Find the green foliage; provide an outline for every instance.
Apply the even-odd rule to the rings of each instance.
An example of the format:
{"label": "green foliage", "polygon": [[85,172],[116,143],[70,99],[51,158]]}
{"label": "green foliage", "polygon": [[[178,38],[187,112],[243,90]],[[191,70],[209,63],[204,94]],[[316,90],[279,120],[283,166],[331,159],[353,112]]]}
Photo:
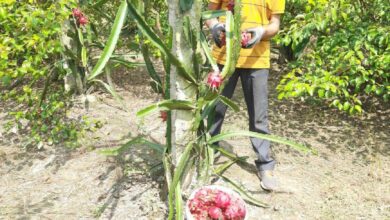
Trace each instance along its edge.
{"label": "green foliage", "polygon": [[[113,16],[118,8],[121,1],[64,1],[19,1],[9,0],[0,2],[0,87],[1,91],[0,98],[6,103],[12,106],[13,110],[9,112],[15,119],[7,125],[12,128],[16,125],[19,129],[27,132],[27,143],[32,145],[41,142],[59,143],[65,141],[74,142],[79,135],[83,125],[67,120],[67,110],[71,104],[70,99],[72,94],[87,95],[92,84],[98,84],[102,86],[119,100],[120,98],[115,91],[111,81],[110,70],[118,66],[133,67],[145,64],[131,62],[128,60],[129,54],[114,53],[113,49],[103,57],[108,64],[104,70],[108,83],[96,78],[96,72],[93,80],[86,81],[98,59],[95,54],[104,49],[104,43],[111,32],[111,25],[114,21]],[[133,24],[123,28],[124,35],[118,43],[122,50],[129,49],[136,51],[139,46],[130,35],[135,33],[137,25]],[[82,12],[88,19],[88,25],[79,25],[76,18],[72,16],[72,8],[80,8]],[[125,11],[123,18],[128,14]]]}
{"label": "green foliage", "polygon": [[75,5],[73,1],[66,0],[52,1],[29,1],[29,3],[12,0],[0,2],[0,98],[2,103],[12,109],[9,113],[14,119],[8,123],[8,127],[16,127],[21,131],[26,130],[30,135],[26,136],[25,145],[41,143],[37,146],[42,146],[42,142],[56,143],[77,139],[80,124],[67,119],[68,99],[63,88],[60,84],[65,73],[62,69],[61,53],[63,52],[59,36],[60,36],[63,22],[68,19],[71,14],[71,10]]}
{"label": "green foliage", "polygon": [[124,0],[120,6],[116,17],[114,23],[112,27],[112,31],[104,49],[104,50],[97,63],[93,69],[91,74],[88,78],[88,80],[94,79],[95,78],[100,74],[112,55],[113,52],[118,41],[121,30],[125,22],[125,19],[127,15],[127,2],[128,1]]}
{"label": "green foliage", "polygon": [[161,39],[145,21],[140,14],[133,5],[130,2],[129,7],[129,13],[132,17],[140,30],[151,42],[155,46],[168,58],[172,65],[175,65],[177,69],[179,74],[186,79],[191,82],[196,82],[195,78],[193,74],[192,69],[186,68],[184,64],[181,63],[177,57],[175,57],[165,43]]}
{"label": "green foliage", "polygon": [[323,100],[341,110],[352,113],[362,113],[362,102],[376,96],[382,98],[386,103],[390,97],[390,2],[385,0],[365,0],[355,1],[349,0],[323,1],[303,0],[293,0],[288,2],[286,10],[287,14],[284,19],[284,27],[277,41],[283,45],[288,58],[293,61],[290,65],[290,70],[284,77],[278,86],[279,98],[296,97],[305,97],[309,96],[313,98]]}
{"label": "green foliage", "polygon": [[48,62],[52,61],[51,57],[58,55],[62,48],[57,36],[61,30],[61,22],[68,18],[70,12],[66,7],[69,1],[59,1],[58,3],[34,4],[19,3],[11,0],[0,3],[0,37],[0,70],[1,86],[4,88],[11,86],[15,79],[21,79],[27,77],[33,81],[37,81],[47,74],[49,68],[52,68]]}

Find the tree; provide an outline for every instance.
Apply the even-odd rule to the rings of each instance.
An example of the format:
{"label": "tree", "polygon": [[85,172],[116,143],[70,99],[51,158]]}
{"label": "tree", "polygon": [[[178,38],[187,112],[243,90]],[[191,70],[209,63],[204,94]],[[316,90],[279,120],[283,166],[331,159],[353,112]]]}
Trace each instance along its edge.
{"label": "tree", "polygon": [[[199,41],[194,45],[195,51],[191,47],[192,45],[187,42],[183,28],[186,19],[190,22],[189,26],[194,28],[193,29],[196,33],[200,33],[199,23],[201,16],[201,11],[202,1],[195,1],[192,5],[192,1],[172,0],[168,2],[169,14],[169,23],[172,29],[172,52],[184,66],[188,71],[192,71],[192,62],[193,62],[196,50],[200,49]],[[171,135],[172,145],[172,160],[176,166],[187,144],[196,139],[196,133],[192,129],[192,123],[194,116],[194,111],[180,110],[175,110],[172,115],[172,123],[173,123]],[[171,99],[178,100],[183,100],[191,102],[196,102],[197,89],[196,84],[192,83],[185,79],[179,74],[177,68],[173,67],[171,72],[170,83],[171,87],[170,92]]]}
{"label": "tree", "polygon": [[327,1],[293,0],[288,6],[287,15],[284,20],[284,28],[278,40],[293,53],[290,57],[290,70],[284,77],[278,87],[279,98],[298,97],[308,97],[319,100],[351,114],[364,112],[364,102],[377,97],[388,103],[390,97],[390,38],[389,13],[390,5],[389,1],[379,0],[369,1],[365,0],[355,1],[347,0]]}

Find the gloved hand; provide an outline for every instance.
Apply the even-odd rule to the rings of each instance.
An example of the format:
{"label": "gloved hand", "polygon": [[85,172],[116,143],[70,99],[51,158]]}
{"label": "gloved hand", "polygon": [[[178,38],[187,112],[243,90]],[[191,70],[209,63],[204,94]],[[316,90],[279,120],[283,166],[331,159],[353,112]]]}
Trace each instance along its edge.
{"label": "gloved hand", "polygon": [[260,42],[263,36],[265,31],[263,27],[259,26],[261,27],[256,27],[247,29],[246,32],[250,33],[251,35],[251,40],[247,41],[249,42],[242,48],[251,48],[255,46],[258,42]]}
{"label": "gloved hand", "polygon": [[216,23],[212,28],[211,30],[213,39],[218,47],[222,47],[223,46],[222,43],[221,34],[225,32],[226,31],[225,29],[225,25],[221,23]]}

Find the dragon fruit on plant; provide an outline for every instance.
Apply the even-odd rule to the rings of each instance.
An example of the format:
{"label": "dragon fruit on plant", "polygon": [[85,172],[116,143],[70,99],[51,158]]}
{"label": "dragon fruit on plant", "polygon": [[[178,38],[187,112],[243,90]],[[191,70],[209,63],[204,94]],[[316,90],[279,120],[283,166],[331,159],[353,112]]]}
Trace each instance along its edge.
{"label": "dragon fruit on plant", "polygon": [[78,22],[81,26],[83,26],[87,24],[88,23],[88,19],[83,15],[84,16],[79,17]]}
{"label": "dragon fruit on plant", "polygon": [[208,76],[207,82],[210,88],[214,90],[217,89],[221,86],[223,80],[221,75],[220,72],[216,72],[212,71],[214,72],[210,72]]}
{"label": "dragon fruit on plant", "polygon": [[235,4],[234,0],[230,0],[227,5],[227,9],[233,13],[234,13],[234,8]]}
{"label": "dragon fruit on plant", "polygon": [[81,17],[83,14],[79,8],[74,8],[72,11],[73,16],[77,18]]}
{"label": "dragon fruit on plant", "polygon": [[76,8],[72,9],[72,14],[75,18],[77,22],[80,26],[83,26],[87,24],[88,23],[88,19],[82,12],[79,8]]}
{"label": "dragon fruit on plant", "polygon": [[164,123],[165,121],[166,123],[168,116],[168,115],[167,111],[160,111],[160,117]]}

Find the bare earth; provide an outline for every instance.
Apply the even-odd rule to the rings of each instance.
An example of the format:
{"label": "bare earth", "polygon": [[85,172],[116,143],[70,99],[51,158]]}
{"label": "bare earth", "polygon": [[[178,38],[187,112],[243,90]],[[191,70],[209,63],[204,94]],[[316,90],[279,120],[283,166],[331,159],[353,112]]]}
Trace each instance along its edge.
{"label": "bare earth", "polygon": [[[99,150],[117,146],[141,134],[156,142],[164,143],[164,124],[157,114],[149,116],[142,120],[135,117],[135,113],[140,109],[160,99],[153,93],[146,82],[148,78],[144,70],[139,69],[117,74],[116,82],[118,93],[125,98],[124,108],[109,95],[101,91],[91,94],[97,99],[90,104],[89,111],[84,110],[82,104],[76,104],[72,111],[74,119],[86,114],[92,122],[99,121],[95,132],[88,132],[81,141],[82,147],[75,150],[67,149],[61,146],[44,146],[44,151],[28,152],[16,147],[17,135],[6,136],[0,127],[0,219],[162,219],[166,219],[167,209],[161,191],[163,181],[161,170],[152,168],[159,163],[159,155],[146,146],[136,146],[128,150],[122,158],[107,157],[100,154]],[[253,196],[272,205],[267,209],[249,206],[249,219],[390,219],[390,106],[382,106],[374,111],[374,106],[361,118],[350,118],[332,109],[320,107],[296,101],[277,100],[275,88],[279,78],[277,65],[270,80],[270,125],[272,133],[312,146],[318,150],[319,155],[305,155],[278,144],[273,144],[273,150],[278,162],[276,172],[282,187],[278,192],[268,193],[261,189],[253,167],[243,169],[235,165],[227,171],[228,176],[245,186]],[[228,112],[223,130],[247,129],[247,116],[240,86],[233,99],[242,106],[239,113]],[[250,163],[256,158],[247,138],[236,138],[223,143],[223,146],[232,150],[241,156],[250,156]],[[0,112],[0,122],[4,122],[5,114]]]}

